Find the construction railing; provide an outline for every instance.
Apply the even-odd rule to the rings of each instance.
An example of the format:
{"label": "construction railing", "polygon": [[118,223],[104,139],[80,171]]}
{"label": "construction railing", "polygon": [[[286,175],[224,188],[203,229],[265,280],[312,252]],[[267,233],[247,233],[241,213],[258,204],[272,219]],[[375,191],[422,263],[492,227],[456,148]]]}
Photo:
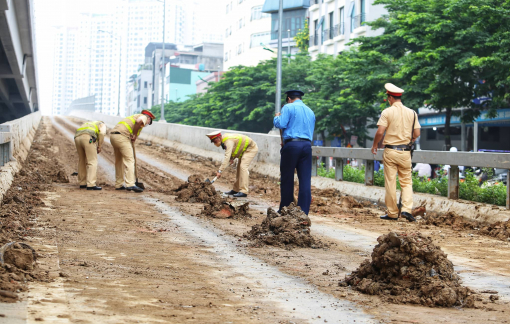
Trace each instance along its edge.
{"label": "construction railing", "polygon": [[[443,165],[451,165],[448,175],[448,199],[459,199],[459,166],[499,168],[507,170],[507,179],[510,179],[510,154],[506,153],[487,153],[428,151],[419,150],[414,152],[412,162]],[[342,181],[343,177],[344,159],[358,159],[365,160],[365,185],[370,186],[374,185],[374,161],[382,161],[384,149],[379,149],[377,154],[373,155],[370,149],[364,148],[350,148],[320,147],[314,146],[312,152],[312,176],[317,176],[317,157],[333,157],[336,163],[335,172],[335,180]],[[510,210],[510,184],[507,182],[506,208]]]}

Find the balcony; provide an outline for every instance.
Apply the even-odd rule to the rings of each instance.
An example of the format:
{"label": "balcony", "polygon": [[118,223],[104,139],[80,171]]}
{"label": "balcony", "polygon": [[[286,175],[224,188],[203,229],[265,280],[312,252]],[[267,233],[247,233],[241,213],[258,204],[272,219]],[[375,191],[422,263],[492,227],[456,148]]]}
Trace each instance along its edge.
{"label": "balcony", "polygon": [[[290,38],[293,38],[299,33],[301,29],[291,29],[290,32]],[[271,40],[277,40],[278,38],[278,31],[273,31],[271,34]],[[282,33],[282,39],[285,39],[289,37],[289,32],[286,30],[285,29]]]}
{"label": "balcony", "polygon": [[351,17],[351,22],[352,28],[353,30],[360,27],[364,26],[366,21],[366,16],[364,13],[359,15]]}
{"label": "balcony", "polygon": [[344,23],[339,24],[335,25],[333,31],[334,29],[333,36],[334,37],[340,36],[345,34],[345,27]]}
{"label": "balcony", "polygon": [[314,34],[316,35],[310,35],[309,41],[309,45],[310,47],[317,46],[318,44],[319,39],[318,34]]}

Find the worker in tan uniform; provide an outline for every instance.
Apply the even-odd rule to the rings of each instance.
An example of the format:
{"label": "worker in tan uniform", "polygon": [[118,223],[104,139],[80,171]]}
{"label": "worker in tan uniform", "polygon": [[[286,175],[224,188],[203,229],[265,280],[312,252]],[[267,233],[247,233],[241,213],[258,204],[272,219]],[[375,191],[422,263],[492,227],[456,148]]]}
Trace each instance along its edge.
{"label": "worker in tan uniform", "polygon": [[141,114],[136,114],[125,118],[115,126],[111,132],[110,140],[114,149],[115,159],[115,175],[116,177],[115,190],[125,190],[137,192],[143,192],[143,189],[135,185],[136,180],[135,173],[135,158],[136,160],[134,144],[141,131],[147,124],[150,125],[155,117],[149,110],[142,110]]}
{"label": "worker in tan uniform", "polygon": [[247,197],[249,190],[249,173],[248,168],[258,151],[258,147],[255,141],[254,141],[246,135],[227,133],[223,136],[219,130],[206,135],[217,147],[221,147],[225,150],[225,154],[223,162],[218,171],[216,177],[220,178],[222,173],[228,165],[233,163],[237,157],[238,161],[236,179],[232,189],[224,194],[235,196],[233,197]]}
{"label": "worker in tan uniform", "polygon": [[413,202],[411,148],[415,141],[420,135],[420,126],[416,112],[404,106],[401,100],[404,90],[390,83],[386,83],[385,86],[387,97],[390,107],[385,109],[382,113],[377,125],[378,129],[375,136],[372,148],[372,153],[377,154],[378,144],[384,136],[384,152],[383,156],[385,183],[386,194],[385,195],[385,201],[387,208],[387,215],[381,216],[381,219],[388,220],[398,220],[399,208],[397,204],[396,185],[396,176],[398,175],[402,191],[402,204],[401,215],[411,222],[415,221],[412,212]]}
{"label": "worker in tan uniform", "polygon": [[78,179],[81,189],[87,188],[87,190],[100,190],[103,188],[96,186],[97,166],[97,155],[101,152],[106,132],[106,125],[101,121],[93,121],[82,124],[76,131],[74,139],[79,158],[78,169]]}

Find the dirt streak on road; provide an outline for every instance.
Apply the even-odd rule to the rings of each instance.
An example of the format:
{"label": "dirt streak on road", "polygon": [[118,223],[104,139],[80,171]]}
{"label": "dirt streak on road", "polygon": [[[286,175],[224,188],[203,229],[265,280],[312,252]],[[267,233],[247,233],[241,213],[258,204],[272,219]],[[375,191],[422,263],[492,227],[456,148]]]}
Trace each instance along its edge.
{"label": "dirt streak on road", "polygon": [[[411,319],[418,319],[424,323],[432,323],[442,320],[450,322],[485,322],[487,317],[499,321],[505,321],[503,310],[508,311],[507,301],[492,303],[482,310],[431,309],[422,307],[382,303],[377,297],[366,296],[337,286],[338,281],[355,268],[367,255],[367,250],[351,244],[355,237],[349,242],[338,236],[332,241],[333,235],[327,235],[324,229],[345,227],[351,234],[358,230],[368,232],[372,236],[390,229],[409,230],[419,230],[431,236],[442,246],[447,246],[457,254],[474,261],[472,256],[481,255],[487,256],[487,246],[492,246],[494,255],[501,254],[501,261],[496,262],[497,272],[507,275],[509,271],[503,260],[508,260],[505,242],[498,246],[494,240],[476,237],[477,241],[473,243],[473,236],[469,236],[467,232],[457,232],[444,228],[438,234],[438,227],[426,227],[414,224],[400,223],[391,225],[379,221],[375,216],[380,211],[372,208],[362,208],[354,210],[346,210],[323,217],[313,216],[312,232],[317,221],[318,225],[317,230],[324,239],[334,243],[329,250],[296,249],[291,251],[268,247],[257,249],[247,249],[243,252],[261,259],[262,264],[268,264],[290,275],[303,278],[323,292],[337,298],[351,301],[363,306],[366,312],[383,321],[390,320],[401,322]],[[150,163],[142,166],[147,172],[143,179],[157,190],[145,192],[169,206],[178,207],[184,214],[195,215],[199,213],[201,206],[197,204],[177,203],[157,185],[161,175],[175,183],[180,181],[171,174],[189,174],[199,172],[212,173],[217,167],[213,162],[173,151],[160,146],[149,146],[137,145],[137,151],[147,157],[147,161],[156,159],[169,173],[158,170]],[[238,221],[207,219],[203,221],[221,232],[236,238],[238,245],[247,245],[240,237],[252,225],[260,222],[264,216],[257,210],[252,213],[253,219]],[[276,205],[278,198],[278,188],[276,180],[257,175],[252,175],[252,192],[258,192],[256,199],[250,198],[255,203],[262,205]],[[113,198],[116,213],[133,200],[138,208],[140,203],[134,194],[118,193],[107,187],[107,191],[93,194],[104,196],[99,205],[109,205]],[[166,236],[168,231],[181,243],[186,240],[184,233],[165,217],[158,215],[157,229],[164,232],[151,233],[157,236]],[[67,150],[61,150],[61,158],[73,167],[76,163],[76,154],[67,138]],[[150,217],[142,213],[138,215],[128,215],[148,230],[155,230]],[[94,257],[91,253],[98,247],[88,246],[91,252],[76,251],[75,258],[83,254],[83,260]],[[232,174],[226,174],[219,182],[224,189],[234,180]],[[88,224],[84,232],[94,231],[103,232],[110,229],[108,225],[101,230]],[[111,154],[101,163],[104,168],[114,160]],[[228,284],[239,280],[234,274],[228,281],[222,277],[220,281]],[[60,199],[66,199],[72,190],[66,187]],[[103,172],[99,179],[104,183],[112,183]],[[69,123],[59,121],[60,127],[66,125],[68,131],[72,131]],[[76,231],[75,227],[66,223],[66,231]],[[268,322],[276,322],[283,318],[267,317]],[[102,275],[107,268],[93,267]],[[110,153],[111,146],[105,145],[105,156]],[[200,247],[206,250],[209,258],[214,259],[218,256],[211,256],[205,246]],[[88,205],[87,216],[93,209],[94,204]],[[197,249],[197,245],[187,245],[187,248]],[[360,234],[359,241],[368,240]],[[259,296],[255,296],[255,300],[264,294],[262,289]],[[144,253],[136,254],[143,260]],[[83,191],[78,191],[79,196],[83,196]],[[78,213],[82,209],[78,209],[73,213]],[[128,250],[132,247],[121,247]],[[315,195],[315,199],[323,197]],[[469,251],[464,249],[469,245]]]}

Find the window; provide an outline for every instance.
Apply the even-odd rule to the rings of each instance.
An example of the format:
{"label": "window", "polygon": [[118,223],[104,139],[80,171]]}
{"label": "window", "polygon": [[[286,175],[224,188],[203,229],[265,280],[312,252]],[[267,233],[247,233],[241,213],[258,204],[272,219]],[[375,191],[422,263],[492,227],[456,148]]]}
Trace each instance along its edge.
{"label": "window", "polygon": [[355,22],[356,18],[355,13],[355,7],[353,4],[350,15],[351,21],[351,26],[350,31],[353,32],[355,28]]}
{"label": "window", "polygon": [[146,104],[147,104],[147,97],[144,97],[144,99],[143,103]]}
{"label": "window", "polygon": [[147,88],[148,86],[148,82],[144,82],[144,88]]}
{"label": "window", "polygon": [[344,13],[344,7],[341,7],[339,10],[339,35],[344,35],[345,30],[344,29],[345,22]]}
{"label": "window", "polygon": [[227,62],[228,60],[228,52],[225,52],[224,61]]}
{"label": "window", "polygon": [[266,32],[262,33],[252,34],[251,37],[250,48],[252,48],[262,46],[270,42],[271,38],[271,33],[269,32]]}
{"label": "window", "polygon": [[334,29],[334,24],[333,26],[334,20],[334,12],[330,12],[329,15],[329,32],[328,39],[333,39]]}
{"label": "window", "polygon": [[229,11],[229,4],[227,4],[226,7],[226,12],[228,15]]}
{"label": "window", "polygon": [[257,20],[265,18],[270,17],[270,14],[264,13],[262,13],[262,6],[256,6],[251,9],[251,21]]}

